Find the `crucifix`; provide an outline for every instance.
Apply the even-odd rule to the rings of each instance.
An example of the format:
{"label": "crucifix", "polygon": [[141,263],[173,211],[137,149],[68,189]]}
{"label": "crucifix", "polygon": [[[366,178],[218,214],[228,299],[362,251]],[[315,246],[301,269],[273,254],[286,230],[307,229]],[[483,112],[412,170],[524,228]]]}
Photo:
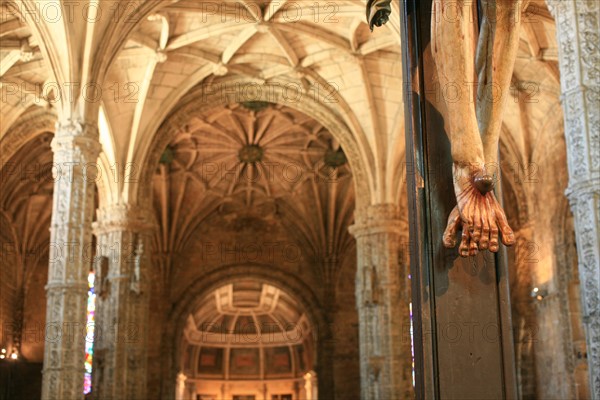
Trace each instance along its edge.
{"label": "crucifix", "polygon": [[[416,398],[516,398],[516,384],[505,249],[498,243],[513,246],[515,239],[500,201],[498,152],[502,120],[518,48],[521,17],[527,2],[518,0],[402,0],[400,18],[405,88],[406,141],[407,165],[414,165],[413,174],[407,174],[411,239],[411,264],[416,386]],[[390,0],[368,0],[367,17],[371,29],[386,23],[392,13]],[[431,166],[452,165],[440,174],[433,174]],[[435,98],[436,90],[445,94],[441,103]]]}
{"label": "crucifix", "polygon": [[[499,236],[505,245],[510,246],[515,243],[514,234],[507,221],[504,211],[495,196],[493,191],[497,178],[499,137],[502,125],[502,120],[518,49],[521,15],[529,1],[517,0],[481,0],[481,29],[477,36],[477,0],[434,0],[431,15],[431,49],[441,89],[445,92],[453,90],[452,96],[444,96],[446,108],[443,112],[449,134],[453,164],[454,190],[458,204],[450,213],[443,239],[444,246],[451,248],[457,246],[456,233],[462,229],[459,254],[464,257],[476,255],[481,250],[499,251]],[[391,12],[390,0],[369,0],[367,11],[370,28],[386,23]]]}

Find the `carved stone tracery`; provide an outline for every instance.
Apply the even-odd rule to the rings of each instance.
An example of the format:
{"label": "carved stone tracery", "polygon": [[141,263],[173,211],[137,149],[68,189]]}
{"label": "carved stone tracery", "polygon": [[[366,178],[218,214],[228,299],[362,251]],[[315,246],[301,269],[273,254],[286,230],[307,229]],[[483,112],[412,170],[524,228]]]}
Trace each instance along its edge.
{"label": "carved stone tracery", "polygon": [[100,352],[101,356],[94,358],[93,373],[93,396],[98,399],[144,399],[146,395],[146,380],[149,285],[150,264],[149,253],[150,235],[155,225],[153,213],[142,208],[129,205],[118,204],[106,207],[98,210],[98,222],[94,223],[94,230],[98,243],[97,248],[99,253],[95,265],[99,286],[96,308],[96,325],[98,334],[94,338],[95,352]]}
{"label": "carved stone tracery", "polygon": [[399,218],[399,207],[391,204],[382,204],[369,207],[367,213],[358,216],[357,223],[349,229],[357,241],[357,256],[356,297],[359,316],[361,389],[361,398],[369,400],[409,398],[413,396],[412,387],[412,373],[409,307],[410,299],[410,292],[408,264],[403,247],[408,245],[407,223]]}
{"label": "carved stone tracery", "polygon": [[[54,182],[53,208],[51,226],[50,262],[47,288],[47,311],[46,324],[56,328],[53,334],[58,334],[58,340],[46,340],[43,375],[42,398],[49,399],[81,398],[84,374],[84,345],[85,335],[81,333],[86,325],[87,279],[91,261],[87,253],[91,240],[91,224],[93,215],[95,182],[88,173],[87,166],[95,163],[101,149],[97,139],[98,132],[95,126],[72,120],[57,124],[55,137],[52,143],[55,164],[59,170]],[[72,335],[60,335],[60,329],[65,328],[71,329]]]}
{"label": "carved stone tracery", "polygon": [[581,288],[582,313],[586,334],[588,366],[592,399],[600,399],[600,111],[600,56],[598,52],[598,44],[600,40],[600,2],[587,0],[574,2],[570,1],[549,0],[548,5],[556,21],[562,88],[562,101],[565,114],[565,131],[570,180],[566,194],[569,199],[574,216]]}

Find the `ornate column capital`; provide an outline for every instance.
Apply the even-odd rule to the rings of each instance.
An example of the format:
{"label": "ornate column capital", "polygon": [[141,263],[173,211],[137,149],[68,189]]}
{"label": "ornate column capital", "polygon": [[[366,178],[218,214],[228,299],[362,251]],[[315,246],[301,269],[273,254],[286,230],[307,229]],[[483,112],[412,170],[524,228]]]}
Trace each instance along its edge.
{"label": "ornate column capital", "polygon": [[357,216],[355,224],[349,227],[349,231],[355,238],[380,233],[386,233],[395,234],[401,236],[408,236],[408,222],[400,218],[400,209],[396,204],[382,204],[372,205],[367,208],[364,214]]}
{"label": "ornate column capital", "polygon": [[596,173],[589,179],[582,180],[574,183],[572,182],[568,187],[565,192],[565,194],[569,200],[572,205],[575,205],[579,199],[583,197],[587,197],[595,195],[600,196],[600,174]]}
{"label": "ornate column capital", "polygon": [[149,209],[138,206],[127,204],[116,204],[104,207],[97,210],[97,222],[93,222],[93,230],[95,235],[99,235],[117,231],[126,231],[138,233],[147,233],[152,231],[157,227],[153,211]]}
{"label": "ornate column capital", "polygon": [[556,19],[557,14],[560,10],[566,1],[562,0],[546,0],[547,5],[550,12],[555,19]]}
{"label": "ornate column capital", "polygon": [[88,136],[93,138],[97,138],[98,133],[98,129],[97,124],[85,122],[84,121],[69,119],[64,119],[56,122],[56,135],[61,136]]}
{"label": "ornate column capital", "polygon": [[56,122],[56,132],[51,144],[53,152],[60,158],[60,154],[81,155],[86,162],[95,162],[102,149],[99,140],[98,127],[94,124],[90,124],[72,120]]}
{"label": "ornate column capital", "polygon": [[[96,275],[96,326],[103,327],[105,333],[94,338],[94,348],[103,351],[105,355],[103,364],[94,367],[93,385],[96,398],[144,398],[147,390],[147,351],[149,308],[148,304],[150,291],[152,264],[150,260],[150,233],[155,226],[153,209],[129,204],[111,204],[97,210],[98,221],[93,224],[93,229],[97,239],[98,256],[94,268]],[[118,339],[122,328],[115,329],[119,327],[136,327],[137,333],[136,340],[125,343]]]}

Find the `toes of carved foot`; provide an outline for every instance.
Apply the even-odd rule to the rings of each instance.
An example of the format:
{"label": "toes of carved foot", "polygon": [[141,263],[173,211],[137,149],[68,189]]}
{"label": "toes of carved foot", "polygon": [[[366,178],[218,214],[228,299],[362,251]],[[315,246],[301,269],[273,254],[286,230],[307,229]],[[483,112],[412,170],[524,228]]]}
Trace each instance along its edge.
{"label": "toes of carved foot", "polygon": [[452,236],[448,235],[444,235],[443,242],[444,246],[447,248],[454,248],[456,245],[456,241]]}
{"label": "toes of carved foot", "polygon": [[465,241],[462,241],[459,247],[459,254],[463,257],[468,257],[469,253],[469,247]]}
{"label": "toes of carved foot", "polygon": [[503,233],[502,235],[502,239],[503,243],[507,246],[511,246],[515,244],[516,240],[513,232],[511,231],[512,232]]}
{"label": "toes of carved foot", "polygon": [[469,246],[469,255],[472,256],[476,255],[478,252],[478,246],[476,242],[472,240]]}

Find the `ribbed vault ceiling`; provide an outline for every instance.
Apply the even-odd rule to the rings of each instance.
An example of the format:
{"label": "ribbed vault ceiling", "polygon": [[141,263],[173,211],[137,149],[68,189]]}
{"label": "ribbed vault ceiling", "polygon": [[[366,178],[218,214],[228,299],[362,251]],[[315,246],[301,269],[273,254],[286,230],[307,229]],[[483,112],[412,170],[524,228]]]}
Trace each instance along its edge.
{"label": "ribbed vault ceiling", "polygon": [[[181,0],[160,2],[150,8],[148,2],[131,3],[125,11],[133,16],[135,8],[154,11],[139,21],[132,19],[125,37],[107,44],[124,43],[105,75],[97,78],[103,81],[101,103],[108,121],[108,130],[102,137],[106,169],[115,163],[137,162],[145,158],[153,138],[162,122],[178,105],[179,100],[197,84],[208,85],[233,78],[246,83],[292,85],[323,103],[350,128],[369,180],[370,187],[383,202],[396,202],[403,187],[401,174],[403,149],[403,133],[402,81],[398,25],[396,20],[371,34],[364,20],[365,1],[352,0],[321,3],[278,0],[268,1],[245,0],[214,2]],[[0,31],[1,89],[7,100],[2,105],[1,137],[9,127],[30,105],[56,104],[55,78],[41,54],[41,47],[30,29],[13,10],[21,3],[2,1]],[[543,0],[533,0],[525,16],[521,56],[516,71],[526,68],[534,60],[555,75],[557,54],[554,36],[554,23]],[[121,179],[107,180],[100,194],[115,202],[128,191],[137,191]],[[44,46],[55,46],[51,54],[70,54],[63,43],[48,43]],[[395,13],[399,3],[394,2]]]}
{"label": "ribbed vault ceiling", "polygon": [[201,306],[188,317],[187,325],[183,332],[184,350],[182,370],[191,377],[243,379],[286,378],[302,376],[312,369],[314,342],[313,338],[316,334],[300,304],[285,292],[275,287],[257,280],[245,279],[228,283],[205,295],[201,302]]}
{"label": "ribbed vault ceiling", "polygon": [[[156,237],[158,252],[182,252],[194,239],[194,231],[212,215],[219,214],[231,221],[256,218],[281,224],[314,261],[344,255],[351,243],[347,227],[352,223],[354,207],[354,188],[351,172],[343,150],[327,130],[313,119],[288,107],[263,103],[249,103],[215,107],[190,118],[183,131],[174,138],[163,154],[162,161],[154,176],[154,202],[159,218],[160,232]],[[336,271],[319,271],[326,277],[335,276]]]}

